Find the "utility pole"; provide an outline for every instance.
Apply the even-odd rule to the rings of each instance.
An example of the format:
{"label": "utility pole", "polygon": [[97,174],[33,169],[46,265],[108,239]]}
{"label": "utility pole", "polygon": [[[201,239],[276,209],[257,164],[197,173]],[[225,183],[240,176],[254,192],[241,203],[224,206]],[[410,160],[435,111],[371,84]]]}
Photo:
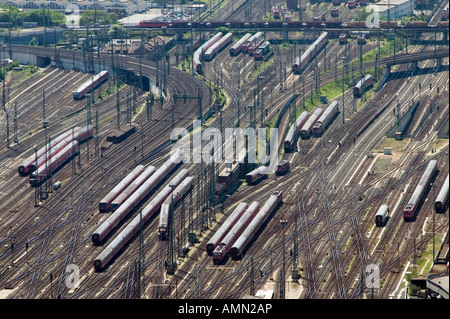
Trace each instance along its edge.
{"label": "utility pole", "polygon": [[[87,114],[87,118],[86,126],[87,130],[90,124],[91,126],[91,102],[92,94],[88,94],[90,95],[87,95],[87,108],[86,106]],[[86,154],[87,160],[88,163],[89,161],[89,139],[87,139],[86,144],[87,150]]]}
{"label": "utility pole", "polygon": [[204,124],[202,112],[202,97],[200,93],[198,91],[197,95],[181,94],[183,95],[176,94],[172,95],[174,96],[174,103],[176,103],[178,99],[182,98],[184,103],[186,103],[186,100],[189,99],[194,99],[198,100],[198,117],[197,117],[201,122],[201,124]]}
{"label": "utility pole", "polygon": [[342,57],[343,64],[343,68],[342,85],[342,119],[344,125],[345,123],[345,78],[344,67],[345,61],[345,57],[346,56]]}
{"label": "utility pole", "polygon": [[168,229],[169,248],[168,253],[168,264],[167,273],[169,274],[173,274],[174,272],[175,267],[174,252],[175,248],[174,247],[174,234],[175,236],[174,227],[175,229],[174,220],[174,204],[173,199],[174,191],[176,187],[176,185],[169,184],[171,185],[168,186],[172,188],[171,195],[171,201],[169,207]]}
{"label": "utility pole", "polygon": [[[46,159],[45,157],[46,163],[45,161],[46,168],[45,172],[49,171],[47,169],[48,161],[47,157],[49,149],[48,149],[47,145],[48,140],[47,139],[47,128],[49,124],[47,120],[46,122],[45,102],[45,89],[43,89],[43,125],[45,137],[45,142],[46,148],[45,153]],[[45,178],[45,193],[49,192],[48,191],[48,181],[46,177]]]}
{"label": "utility pole", "polygon": [[18,128],[17,113],[17,101],[16,99],[14,106],[14,110],[13,127],[14,141],[15,143],[19,143],[17,132]]}
{"label": "utility pole", "polygon": [[283,219],[281,220],[280,221],[280,225],[281,223],[283,229],[282,246],[282,267],[280,271],[280,299],[285,299],[285,266],[286,262],[285,253],[285,225],[286,225],[288,221],[284,219]]}
{"label": "utility pole", "polygon": [[8,109],[5,110],[6,120],[6,130],[7,140],[7,144],[6,145],[8,149],[10,147],[9,132],[9,118],[10,110]]}
{"label": "utility pole", "polygon": [[255,288],[254,275],[254,271],[253,258],[254,257],[250,256],[250,274],[249,278],[250,282],[250,294],[251,296],[255,296]]}
{"label": "utility pole", "polygon": [[99,123],[98,108],[96,108],[95,113],[95,129],[96,133],[95,142],[96,156],[100,155],[99,154]]}
{"label": "utility pole", "polygon": [[120,127],[120,102],[119,85],[119,79],[115,79],[116,83],[116,103],[117,115],[116,128],[119,129]]}

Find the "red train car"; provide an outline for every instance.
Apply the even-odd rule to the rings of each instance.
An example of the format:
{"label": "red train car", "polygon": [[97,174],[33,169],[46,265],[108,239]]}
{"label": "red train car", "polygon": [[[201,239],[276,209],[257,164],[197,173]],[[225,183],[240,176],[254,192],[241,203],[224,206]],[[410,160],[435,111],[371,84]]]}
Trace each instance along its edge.
{"label": "red train car", "polygon": [[428,22],[424,21],[410,21],[406,23],[406,27],[409,28],[424,28],[428,27]]}
{"label": "red train car", "polygon": [[108,71],[103,70],[105,71],[102,71],[91,79],[85,82],[77,89],[73,92],[73,98],[76,100],[82,99],[87,92],[89,92],[89,90],[93,89],[98,85],[104,81],[108,76]]}
{"label": "red train car", "polygon": [[75,127],[73,130],[69,130],[58,136],[49,143],[40,148],[38,151],[28,157],[18,168],[18,174],[21,176],[26,176],[36,169],[36,157],[39,161],[40,158],[45,156],[46,151],[56,146],[63,141],[73,133],[81,129],[80,127]]}
{"label": "red train car", "polygon": [[67,145],[59,152],[55,156],[48,160],[46,165],[44,165],[37,169],[31,174],[29,178],[29,182],[32,187],[36,187],[40,185],[46,178],[56,170],[62,166],[68,159],[79,152],[79,147],[77,141],[73,141]]}
{"label": "red train car", "polygon": [[277,164],[277,168],[276,173],[278,175],[283,175],[289,172],[290,168],[290,162],[286,160],[284,160]]}
{"label": "red train car", "polygon": [[372,85],[372,81],[373,79],[371,75],[369,74],[368,74],[355,85],[353,89],[353,93],[354,97],[361,97],[361,96],[366,89]]}
{"label": "red train car", "polygon": [[356,8],[356,6],[358,2],[358,0],[351,0],[347,2],[348,7],[349,9]]}
{"label": "red train car", "polygon": [[110,191],[99,201],[98,207],[100,212],[105,212],[109,211],[112,201],[138,177],[145,169],[144,165],[139,165],[134,169],[124,178]]}
{"label": "red train car", "polygon": [[249,56],[253,56],[257,48],[258,48],[264,43],[264,39],[261,39],[260,41],[250,45],[248,48],[247,53],[248,51]]}
{"label": "red train car", "polygon": [[211,255],[214,250],[220,243],[232,228],[236,224],[248,207],[248,203],[242,202],[236,207],[228,218],[224,222],[209,241],[206,246],[207,255]]}
{"label": "red train car", "polygon": [[216,247],[213,252],[213,260],[214,264],[221,264],[229,253],[231,248],[242,233],[260,210],[260,206],[258,202],[253,202],[243,214],[233,227],[227,234],[221,242]]}
{"label": "red train car", "polygon": [[274,19],[279,19],[281,18],[280,13],[280,11],[277,6],[273,6],[271,10],[272,10],[272,14]]}

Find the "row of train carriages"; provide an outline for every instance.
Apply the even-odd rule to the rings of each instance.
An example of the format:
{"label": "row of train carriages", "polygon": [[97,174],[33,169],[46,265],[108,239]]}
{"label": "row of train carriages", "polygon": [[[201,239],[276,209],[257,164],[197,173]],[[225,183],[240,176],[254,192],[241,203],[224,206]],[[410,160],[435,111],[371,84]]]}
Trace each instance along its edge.
{"label": "row of train carriages", "polygon": [[335,118],[339,112],[338,101],[334,101],[324,109],[321,107],[317,108],[312,114],[307,111],[302,112],[295,122],[291,125],[284,141],[284,148],[285,152],[293,152],[295,149],[295,144],[298,137],[304,140],[313,137],[320,137]]}
{"label": "row of train carriages", "polygon": [[[426,166],[425,170],[423,172],[419,181],[416,185],[413,192],[406,203],[403,210],[403,218],[405,222],[409,222],[414,221],[425,200],[429,194],[430,186],[434,181],[437,173],[437,160],[430,160]],[[439,188],[439,192],[434,201],[434,209],[436,213],[444,213],[448,206],[449,180],[448,174],[447,176],[442,184]],[[378,209],[374,221],[377,227],[381,227],[385,226],[388,219],[389,207],[387,204],[382,204]]]}
{"label": "row of train carriages", "polygon": [[[194,186],[194,177],[189,175],[189,169],[181,169],[175,176],[171,176],[181,163],[183,157],[181,153],[175,152],[159,167],[138,165],[108,192],[98,203],[99,213],[111,213],[91,234],[91,240],[95,246],[105,246],[93,261],[93,266],[96,271],[103,271],[116,255],[139,231],[149,220],[159,212],[158,235],[161,240],[165,240],[171,229],[171,211],[187,196]],[[118,233],[114,239],[110,238],[117,232],[120,225],[124,224],[134,210],[140,212]],[[159,189],[167,180],[168,182],[163,188]],[[144,206],[145,201],[149,203]]]}
{"label": "row of train carriages", "polygon": [[214,264],[223,264],[230,257],[234,259],[240,259],[258,232],[268,220],[271,215],[282,201],[282,191],[274,191],[262,206],[257,200],[249,204],[245,202],[239,203],[233,211],[218,229],[207,243],[205,248],[207,252],[212,258]]}
{"label": "row of train carriages", "polygon": [[[192,29],[213,29],[221,27],[225,27],[229,29],[251,29],[278,28],[284,27],[288,29],[317,28],[332,28],[343,29],[348,28],[349,30],[357,28],[371,28],[366,25],[366,21],[353,21],[327,20],[323,17],[322,12],[307,21],[295,21],[291,19],[277,19],[270,21],[249,21],[251,22],[241,21],[224,22],[220,21],[215,22],[195,21],[141,21],[138,27],[145,28],[162,28],[183,29],[187,30]],[[441,13],[441,20],[435,24],[428,23],[427,21],[409,21],[405,23],[398,21],[380,21],[380,29],[393,28],[402,28],[406,29],[413,28],[448,28],[448,11]]]}
{"label": "row of train carriages", "polygon": [[107,79],[109,74],[108,71],[104,70],[95,75],[90,79],[81,84],[77,89],[73,91],[73,96],[74,100],[79,100],[83,99],[86,95],[92,91]]}
{"label": "row of train carriages", "polygon": [[[78,127],[74,127],[48,141],[45,145],[38,149],[20,164],[18,168],[18,174],[23,177],[28,176],[31,187],[38,187],[50,176],[58,170],[69,160],[79,153],[79,145],[93,136],[94,129],[92,125]],[[73,99],[80,100],[95,89],[99,85],[108,78],[108,71],[103,70],[91,78],[80,85],[77,89],[73,91]]]}
{"label": "row of train carriages", "polygon": [[[202,74],[204,67],[202,63],[204,61],[209,62],[213,60],[218,53],[233,42],[233,35],[230,31],[224,35],[222,32],[218,32],[209,39],[194,52],[193,61],[194,69],[198,74]],[[255,34],[247,33],[234,43],[229,50],[230,56],[238,56],[241,52],[250,56],[253,56],[255,60],[260,60],[270,52],[270,45],[269,41],[264,41],[264,32],[256,32]]]}
{"label": "row of train carriages", "polygon": [[20,164],[18,168],[18,174],[23,177],[28,176],[30,185],[33,187],[38,187],[50,176],[62,167],[66,162],[79,153],[79,144],[87,140],[93,136],[94,128],[90,125],[86,126],[80,127],[75,127],[59,135],[38,149]]}

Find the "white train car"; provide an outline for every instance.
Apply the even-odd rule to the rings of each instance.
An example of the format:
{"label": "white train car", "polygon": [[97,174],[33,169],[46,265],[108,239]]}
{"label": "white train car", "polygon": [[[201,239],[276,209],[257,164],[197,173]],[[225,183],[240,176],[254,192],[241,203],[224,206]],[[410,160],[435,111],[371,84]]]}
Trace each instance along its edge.
{"label": "white train car", "polygon": [[218,52],[219,52],[226,46],[233,41],[233,34],[229,32],[215,43],[206,51],[204,57],[206,62],[207,61],[212,61]]}
{"label": "white train car", "polygon": [[409,200],[404,210],[404,221],[410,221],[414,217],[417,212],[417,209],[421,202],[425,193],[429,186],[431,180],[436,170],[437,162],[436,160],[431,160],[427,166],[421,178]]}
{"label": "white train car", "polygon": [[230,56],[236,56],[241,52],[242,48],[242,47],[252,35],[251,33],[247,33],[237,41],[229,50]]}
{"label": "white train car", "polygon": [[173,190],[172,186],[178,186],[186,177],[188,173],[188,170],[181,170],[162,191],[157,194],[146,207],[142,210],[141,214],[138,214],[118,235],[93,261],[93,266],[96,271],[103,271],[105,267],[111,260],[124,246],[141,228],[157,211],[165,200],[169,197]]}
{"label": "white train car", "polygon": [[211,38],[207,41],[194,52],[193,61],[194,69],[197,73],[201,74],[203,73],[202,60],[205,52],[213,45],[222,38],[223,34],[223,33],[219,32],[216,34]]}
{"label": "white train car", "polygon": [[324,46],[328,41],[328,32],[323,32],[315,42],[298,58],[296,60],[292,68],[294,73],[299,74],[303,71],[308,64]]}
{"label": "white train car", "polygon": [[328,106],[319,118],[314,125],[312,129],[312,134],[317,137],[323,134],[330,123],[334,118],[337,113],[338,109],[338,103],[339,102],[335,101]]}
{"label": "white train car", "polygon": [[310,136],[313,128],[317,120],[319,119],[323,112],[324,111],[323,108],[317,108],[313,113],[308,119],[299,132],[302,139],[308,139]]}
{"label": "white train car", "polygon": [[384,204],[380,206],[375,216],[375,223],[377,227],[381,227],[384,226],[386,219],[386,217],[389,211],[389,208],[387,204]]}
{"label": "white train car", "polygon": [[161,206],[160,215],[160,219],[158,227],[158,231],[159,239],[162,240],[166,239],[168,235],[169,229],[170,208],[175,206],[188,192],[192,187],[194,178],[192,177],[187,177],[176,187],[172,193],[164,202]]}
{"label": "white train car", "polygon": [[92,233],[91,237],[93,244],[98,244],[103,241],[108,234],[140,203],[142,199],[148,195],[150,191],[154,189],[161,181],[164,178],[175,168],[182,158],[182,154],[178,153],[172,156],[133,193],[117,210],[113,213]]}
{"label": "white train car", "polygon": [[145,168],[143,165],[138,165],[126,176],[107,194],[99,201],[99,212],[106,212],[110,210],[110,206],[112,201],[125,189],[139,176],[144,172]]}
{"label": "white train car", "polygon": [[267,201],[257,214],[241,234],[232,246],[230,251],[230,255],[234,258],[238,258],[242,256],[242,253],[247,245],[248,245],[257,232],[277,206],[282,200],[282,191],[274,191],[271,195]]}
{"label": "white train car", "polygon": [[228,218],[224,222],[208,242],[206,246],[206,252],[210,255],[219,244],[225,236],[236,223],[242,215],[248,208],[248,203],[242,202],[236,207]]}
{"label": "white train car", "polygon": [[445,209],[448,204],[449,184],[449,176],[448,174],[444,182],[436,199],[434,207],[435,207],[435,211],[439,213],[444,212]]}

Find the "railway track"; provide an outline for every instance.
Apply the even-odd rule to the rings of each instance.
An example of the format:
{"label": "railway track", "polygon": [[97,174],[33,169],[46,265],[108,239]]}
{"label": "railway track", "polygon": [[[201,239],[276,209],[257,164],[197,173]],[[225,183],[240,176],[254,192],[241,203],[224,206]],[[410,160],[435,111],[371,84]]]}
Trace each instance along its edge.
{"label": "railway track", "polygon": [[[94,216],[96,199],[115,183],[115,176],[109,176],[110,183],[106,184],[102,178],[105,169],[99,169],[103,159],[95,158],[86,166],[90,169],[95,167],[97,171],[90,180],[86,178],[87,170],[81,169],[78,174],[87,179],[79,185],[101,185],[99,193],[90,194],[85,186],[73,193],[78,199],[73,205],[66,205],[49,201],[45,209],[66,213],[67,218],[61,223],[49,213],[43,214],[43,234],[33,239],[33,243],[50,244],[55,253],[43,250],[29,254],[22,249],[18,252],[42,262],[32,271],[28,269],[17,275],[21,279],[33,274],[26,298],[56,296],[76,298],[84,297],[107,298],[113,297],[126,298],[134,288],[135,275],[130,260],[136,260],[139,254],[136,244],[120,254],[106,272],[93,274],[89,261],[82,265],[81,271],[84,275],[82,289],[69,293],[64,284],[66,277],[65,266],[78,260],[87,260],[97,252],[85,249],[89,242],[89,232],[100,220]],[[351,279],[343,280],[340,265],[348,263],[348,259],[339,260],[336,254],[353,231],[357,238],[348,249],[363,256],[367,253],[362,237],[363,226],[358,225],[359,218],[358,214],[349,214],[341,224],[348,226],[343,234],[338,234],[335,227],[342,225],[335,222],[341,215],[330,217],[326,212],[332,209],[345,216],[351,208],[344,205],[335,205],[321,210],[320,201],[314,189],[329,187],[323,177],[328,177],[332,171],[320,167],[322,162],[333,156],[331,148],[324,147],[326,138],[335,144],[344,136],[370,119],[372,113],[363,111],[350,116],[356,120],[350,124],[340,126],[331,134],[326,135],[321,141],[312,140],[304,141],[304,155],[296,157],[295,164],[310,167],[297,176],[291,176],[283,180],[282,192],[289,193],[294,183],[310,180],[305,198],[291,194],[278,211],[292,224],[294,218],[293,211],[301,198],[306,209],[301,222],[302,229],[308,228],[308,233],[304,235],[302,250],[306,251],[307,274],[313,281],[307,295],[314,298],[330,296],[337,290],[339,297],[355,297],[356,289],[347,294]],[[277,220],[269,222],[261,235],[265,238],[279,238],[272,242],[269,251],[259,241],[252,244],[242,261],[228,261],[230,265],[221,270],[211,265],[211,260],[198,247],[167,284],[163,282],[165,246],[155,238],[153,219],[144,231],[144,250],[146,257],[143,268],[146,280],[151,282],[153,295],[160,298],[178,296],[213,298],[238,298],[248,291],[253,274],[248,269],[264,269],[261,278],[253,279],[256,286],[264,284],[271,275],[278,271],[284,244],[279,235],[288,233],[286,240],[289,244],[299,232],[284,229]],[[181,72],[175,75],[189,90],[174,82],[170,82],[165,104],[152,122],[144,122],[142,113],[135,118],[144,131],[155,133],[151,138],[142,143],[142,153],[149,154],[168,137],[163,132],[167,125],[172,106],[174,93],[195,92],[200,82]],[[334,262],[317,274],[313,274],[317,266],[322,260],[329,247],[325,247],[316,258],[311,258],[314,245],[326,238],[335,240],[340,236],[337,246],[332,248]],[[260,185],[258,196],[254,195],[255,188],[249,187],[232,196],[231,200],[265,200],[264,192],[275,185],[279,180],[268,179]],[[382,180],[368,179],[367,186],[357,191],[340,191],[342,184],[337,187],[338,191],[327,199],[332,203],[338,198],[345,198],[356,203],[358,198]],[[115,160],[106,155],[109,168],[128,166],[133,159],[129,148],[118,146]],[[195,117],[196,103],[190,103],[184,108],[186,112],[180,111],[177,123],[185,128]],[[334,268],[334,277],[325,286],[327,293],[318,293],[321,280],[328,277],[330,267]],[[55,268],[62,275],[57,276],[58,283],[56,288],[50,282],[50,288],[43,278],[55,272]],[[341,151],[352,151],[352,138],[344,138]],[[130,138],[130,145],[136,145],[142,141],[136,134]],[[136,70],[140,64],[130,59],[125,65]],[[70,234],[67,242],[58,234],[64,231]],[[349,278],[355,278],[358,267],[352,267]],[[370,198],[372,204],[379,200],[379,193]],[[265,74],[268,78],[273,78],[274,67]],[[21,287],[15,296],[24,296],[25,289]],[[146,65],[146,74],[151,74],[155,69]],[[404,176],[410,177],[415,172],[412,167]],[[279,97],[287,98],[291,92],[286,90]],[[3,239],[4,246],[14,237],[9,236]],[[317,178],[315,170],[322,170],[322,178]],[[399,186],[393,183],[383,194]],[[157,157],[150,156],[140,159],[146,162]],[[15,247],[25,246],[23,240],[15,243]],[[78,176],[70,181],[70,186],[82,177]],[[230,91],[234,91],[236,84],[231,80]],[[20,261],[25,257],[15,258],[11,255],[11,261]],[[396,88],[391,88],[385,95],[393,94]],[[114,98],[110,98],[110,104],[114,109]],[[9,252],[4,249],[3,256],[7,258]],[[107,127],[113,126],[114,121],[110,120]],[[273,85],[274,80],[262,83]],[[253,100],[251,92],[246,100]],[[312,224],[318,228],[309,230]],[[240,96],[233,95],[235,102]],[[203,192],[197,187],[195,193]],[[56,266],[51,264],[63,260]],[[209,90],[204,89],[203,93],[208,94]],[[65,246],[58,251],[57,246]],[[193,168],[198,175],[200,170]],[[203,218],[199,213],[197,220]],[[400,164],[394,168],[400,170]],[[288,260],[286,267],[291,266]],[[114,271],[114,276],[108,273]]]}

